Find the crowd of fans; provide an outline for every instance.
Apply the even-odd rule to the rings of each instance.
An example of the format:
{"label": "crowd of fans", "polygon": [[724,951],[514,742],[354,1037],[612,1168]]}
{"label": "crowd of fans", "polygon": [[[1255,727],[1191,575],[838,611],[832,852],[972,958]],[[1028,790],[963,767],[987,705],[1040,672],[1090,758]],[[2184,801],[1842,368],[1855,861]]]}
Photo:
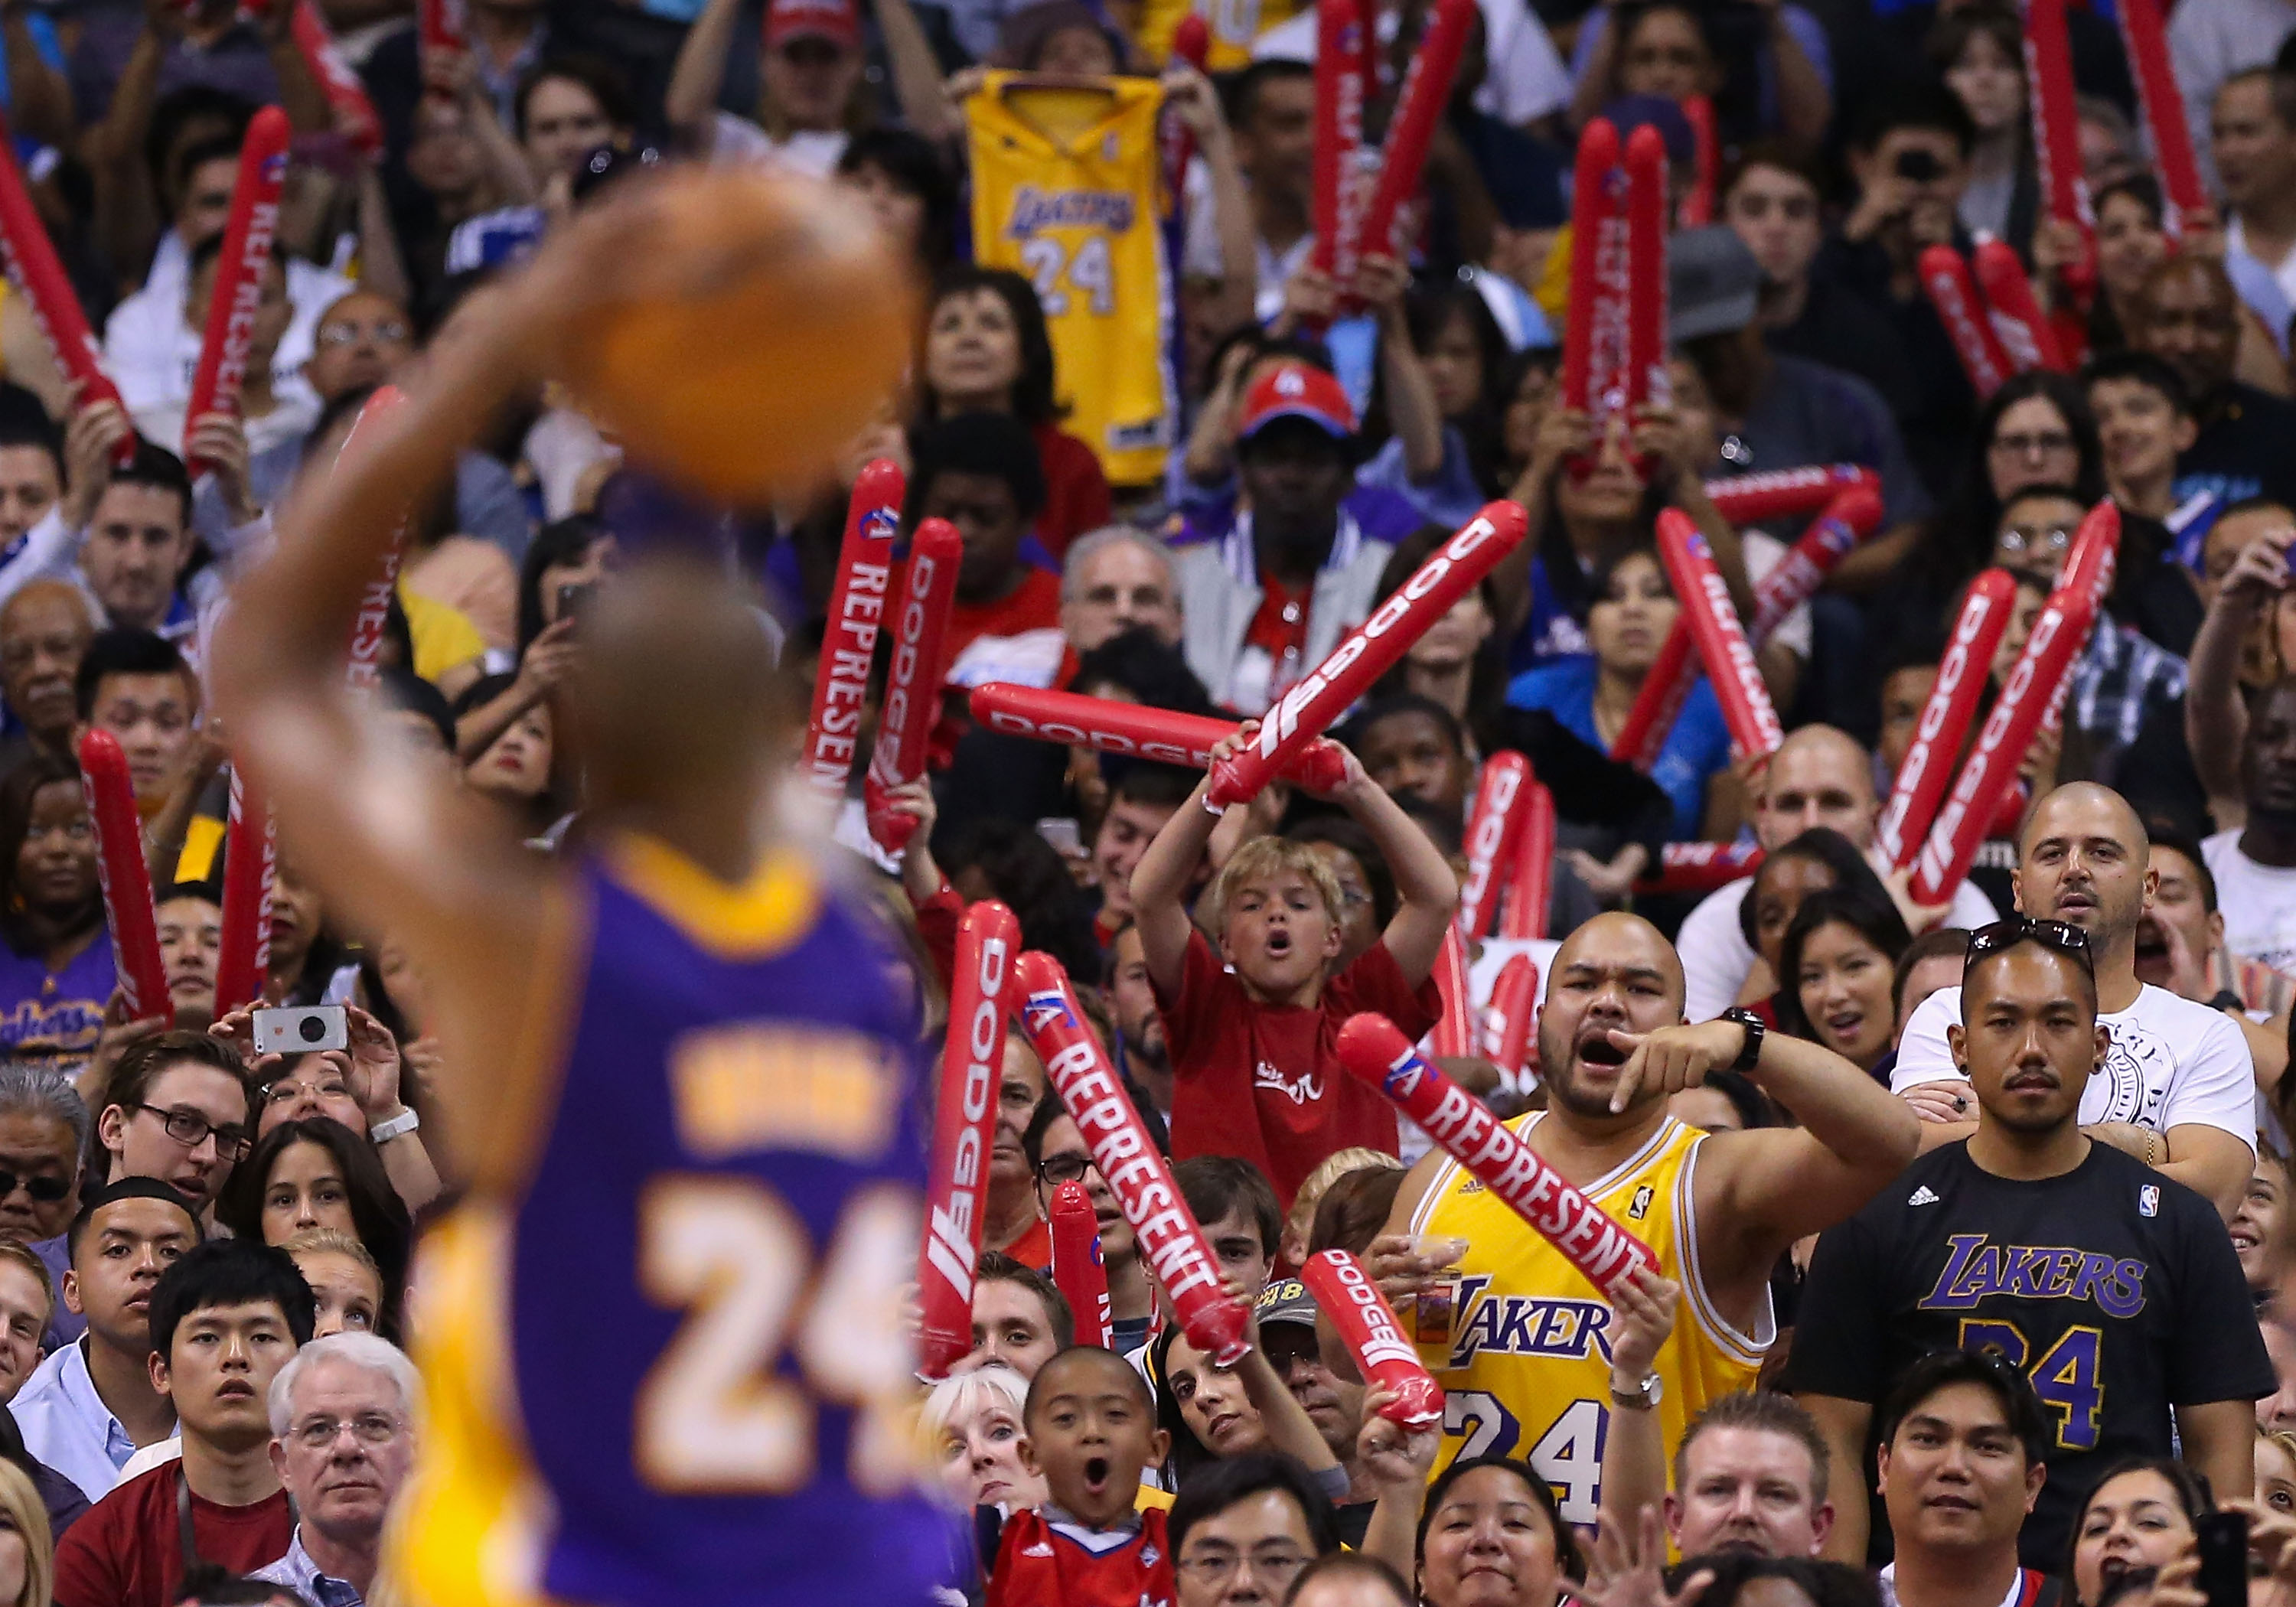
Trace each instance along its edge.
{"label": "crowd of fans", "polygon": [[[2296,1309],[2284,1298],[2296,998],[2296,15],[2281,0],[2176,0],[2168,34],[2214,218],[2169,215],[2121,37],[2102,0],[2069,16],[2094,242],[2048,214],[2021,24],[2005,0],[1483,0],[1394,251],[1369,248],[1346,281],[1316,254],[1315,7],[1273,0],[1214,6],[1200,70],[1176,55],[1177,0],[466,0],[457,46],[418,29],[411,0],[299,0],[332,30],[373,118],[362,121],[299,41],[288,3],[0,0],[0,105],[11,154],[99,340],[119,402],[83,395],[17,286],[0,290],[0,1607],[402,1600],[384,1532],[422,1439],[417,1230],[491,1137],[439,1119],[454,1046],[390,931],[354,931],[283,856],[272,893],[266,1004],[340,1006],[344,1048],[259,1053],[249,1010],[217,1010],[229,737],[203,673],[236,578],[272,545],[272,515],[488,293],[591,199],[667,161],[749,164],[849,186],[926,289],[904,389],[816,487],[718,519],[796,681],[824,639],[849,490],[865,463],[906,474],[904,525],[950,521],[962,538],[944,717],[923,780],[895,796],[920,828],[904,854],[872,842],[855,772],[817,856],[881,926],[919,1065],[937,1066],[959,920],[995,898],[1054,956],[1255,1325],[1232,1367],[1199,1351],[1174,1319],[1115,1194],[1017,1024],[1002,1045],[971,1349],[915,1397],[920,1476],[949,1510],[947,1598],[994,1607],[2238,1607],[2199,1540],[2245,1521],[2250,1607],[2296,1607]],[[555,385],[536,388],[409,518],[378,696],[507,838],[582,852],[583,756],[567,740],[586,611],[665,499]],[[1420,1039],[1433,1028],[1484,762],[1524,755],[1557,816],[1545,937],[1469,944],[1476,1020],[1505,960],[1538,962],[1543,1004],[1529,1070],[1443,1062],[1658,1259],[1603,1295],[1339,1063],[1337,1030],[1373,1010]],[[1530,537],[1414,643],[1335,730],[1345,776],[1326,793],[1276,783],[1223,816],[1201,808],[1203,777],[975,726],[963,693],[992,680],[1250,720],[1306,676],[1486,502],[1522,506]],[[1997,823],[1966,880],[1933,905],[1875,845],[1972,582],[2008,572],[2018,604],[1985,677],[2005,683],[2090,509],[2116,503],[2123,532],[2061,720],[2021,758],[2021,813]],[[1653,537],[1679,509],[1707,535],[1739,610],[1800,532],[1732,528],[1709,489],[1734,475],[1854,463],[1877,477],[1882,522],[1766,640],[1758,668],[1789,734],[1767,756],[1735,750],[1702,679],[1646,771],[1610,757],[1681,609]],[[1561,396],[1576,148],[1585,124],[1654,128],[1680,202],[1710,119],[1712,218],[1668,240],[1669,383],[1632,414],[1591,418]],[[2084,349],[2070,372],[2033,369],[1980,396],[1915,271],[1925,248],[1998,238]],[[234,407],[191,416],[192,387],[250,119],[283,108],[294,131],[249,367]],[[91,730],[115,737],[144,824],[172,1021],[135,1018],[120,988],[77,751]],[[1439,1423],[1404,1427],[1382,1414],[1299,1272],[1332,1248],[1355,1253],[1448,1395]],[[1091,1199],[1108,1292],[1106,1349],[1047,1270],[1053,1193],[1074,1181]],[[1436,8],[1381,0],[1365,127],[1384,130]],[[1662,890],[1669,845],[1759,849],[1759,869],[1701,894]]]}

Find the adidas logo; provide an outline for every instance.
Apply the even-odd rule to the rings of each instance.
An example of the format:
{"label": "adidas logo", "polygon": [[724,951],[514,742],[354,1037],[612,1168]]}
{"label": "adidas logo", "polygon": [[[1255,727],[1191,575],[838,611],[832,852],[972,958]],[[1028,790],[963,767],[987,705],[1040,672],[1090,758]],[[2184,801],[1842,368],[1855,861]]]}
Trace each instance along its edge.
{"label": "adidas logo", "polygon": [[1463,1195],[1474,1194],[1485,1192],[1485,1185],[1480,1178],[1470,1177],[1463,1185],[1460,1191]]}
{"label": "adidas logo", "polygon": [[1938,1203],[1941,1198],[1927,1185],[1923,1184],[1908,1198],[1907,1202],[1909,1206],[1921,1206]]}
{"label": "adidas logo", "polygon": [[1047,1543],[1038,1542],[1023,1548],[1021,1554],[1032,1558],[1049,1558],[1054,1554],[1053,1548]]}

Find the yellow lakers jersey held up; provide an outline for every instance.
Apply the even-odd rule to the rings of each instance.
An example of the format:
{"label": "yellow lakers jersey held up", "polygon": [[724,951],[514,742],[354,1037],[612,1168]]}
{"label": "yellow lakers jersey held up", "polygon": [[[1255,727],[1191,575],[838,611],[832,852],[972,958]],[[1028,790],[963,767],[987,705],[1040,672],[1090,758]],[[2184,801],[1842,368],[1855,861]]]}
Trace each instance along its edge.
{"label": "yellow lakers jersey held up", "polygon": [[[1467,1239],[1447,1343],[1431,1342],[1424,1321],[1420,1325],[1420,1357],[1448,1397],[1436,1472],[1460,1457],[1504,1453],[1526,1459],[1553,1482],[1566,1521],[1592,1526],[1597,1515],[1601,1460],[1611,1414],[1610,1305],[1583,1274],[1510,1208],[1454,1162],[1447,1162],[1413,1218],[1414,1233]],[[1650,1246],[1662,1275],[1683,1284],[1684,1296],[1674,1330],[1657,1355],[1655,1369],[1664,1382],[1658,1410],[1669,1456],[1689,1420],[1720,1395],[1751,1387],[1775,1328],[1766,1300],[1759,1333],[1742,1335],[1711,1308],[1701,1283],[1693,1198],[1697,1151],[1707,1136],[1669,1117],[1631,1159],[1582,1188],[1583,1194]],[[1507,1124],[1523,1137],[1541,1117],[1536,1112]]]}
{"label": "yellow lakers jersey held up", "polygon": [[1145,79],[1111,78],[1103,87],[1052,86],[1014,73],[991,72],[983,89],[965,101],[973,196],[972,224],[976,260],[1020,272],[1034,283],[1048,324],[1061,399],[1070,410],[1062,426],[1093,447],[1112,485],[1139,485],[1160,480],[1173,435],[1176,395],[1169,367],[1172,304],[1160,212],[1159,85]]}
{"label": "yellow lakers jersey held up", "polygon": [[1144,0],[1136,30],[1143,47],[1156,62],[1168,64],[1178,24],[1191,11],[1200,11],[1206,20],[1209,45],[1204,70],[1216,75],[1246,67],[1253,58],[1253,44],[1261,34],[1295,16],[1305,8],[1305,0]]}

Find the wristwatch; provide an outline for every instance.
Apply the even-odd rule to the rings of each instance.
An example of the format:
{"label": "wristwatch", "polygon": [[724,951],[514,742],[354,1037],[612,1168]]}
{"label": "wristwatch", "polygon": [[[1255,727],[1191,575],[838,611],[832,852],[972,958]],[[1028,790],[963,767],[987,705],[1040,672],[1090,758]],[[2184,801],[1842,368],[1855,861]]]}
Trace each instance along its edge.
{"label": "wristwatch", "polygon": [[1740,1024],[1743,1031],[1743,1043],[1738,1057],[1729,1069],[1739,1073],[1751,1072],[1759,1062],[1767,1030],[1766,1025],[1759,1016],[1744,1008],[1733,1007],[1723,1012],[1719,1019]]}
{"label": "wristwatch", "polygon": [[420,1114],[410,1107],[397,1117],[372,1125],[370,1128],[370,1141],[378,1147],[392,1140],[415,1131],[421,1125]]}
{"label": "wristwatch", "polygon": [[1610,1392],[1614,1405],[1620,1409],[1644,1411],[1654,1409],[1663,1396],[1663,1378],[1654,1372],[1643,1378],[1632,1391],[1621,1391],[1614,1384]]}

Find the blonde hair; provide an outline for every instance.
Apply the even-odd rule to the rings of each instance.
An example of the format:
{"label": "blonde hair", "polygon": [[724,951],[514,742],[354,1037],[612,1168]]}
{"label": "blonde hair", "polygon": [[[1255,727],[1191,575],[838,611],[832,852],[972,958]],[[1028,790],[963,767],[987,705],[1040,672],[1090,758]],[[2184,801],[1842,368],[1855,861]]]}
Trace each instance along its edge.
{"label": "blonde hair", "polygon": [[379,1267],[372,1254],[360,1241],[336,1229],[323,1227],[312,1227],[299,1232],[278,1246],[292,1256],[298,1252],[340,1254],[356,1261],[375,1275],[379,1283],[382,1281]]}
{"label": "blonde hair", "polygon": [[2296,1433],[2286,1430],[2267,1431],[2259,1424],[2258,1431],[2258,1439],[2278,1449],[2289,1461],[2292,1468],[2296,1468]]}
{"label": "blonde hair", "polygon": [[1355,1146],[1332,1153],[1312,1169],[1300,1185],[1285,1223],[1293,1236],[1304,1243],[1309,1236],[1317,1208],[1325,1193],[1340,1177],[1360,1169],[1406,1169],[1398,1156],[1367,1147]]}
{"label": "blonde hair", "polygon": [[11,1261],[23,1267],[34,1276],[48,1300],[53,1319],[57,1297],[52,1275],[45,1264],[26,1246],[12,1241],[0,1241],[0,1260]]}
{"label": "blonde hair", "polygon": [[1281,837],[1265,836],[1250,839],[1237,848],[1216,875],[1204,906],[1216,935],[1224,932],[1230,903],[1239,887],[1247,881],[1285,872],[1296,873],[1308,881],[1323,902],[1328,918],[1336,929],[1345,921],[1343,897],[1336,875],[1329,863],[1308,844]]}
{"label": "blonde hair", "polygon": [[24,1539],[26,1556],[24,1589],[12,1603],[0,1603],[0,1607],[49,1607],[53,1586],[53,1542],[45,1504],[29,1477],[13,1463],[0,1459],[0,1509]]}
{"label": "blonde hair", "polygon": [[1001,1363],[990,1363],[972,1371],[956,1373],[934,1384],[921,1407],[917,1420],[918,1443],[928,1456],[938,1458],[940,1442],[950,1423],[976,1411],[984,1393],[1009,1406],[1015,1423],[1022,1420],[1029,1385],[1015,1370]]}

